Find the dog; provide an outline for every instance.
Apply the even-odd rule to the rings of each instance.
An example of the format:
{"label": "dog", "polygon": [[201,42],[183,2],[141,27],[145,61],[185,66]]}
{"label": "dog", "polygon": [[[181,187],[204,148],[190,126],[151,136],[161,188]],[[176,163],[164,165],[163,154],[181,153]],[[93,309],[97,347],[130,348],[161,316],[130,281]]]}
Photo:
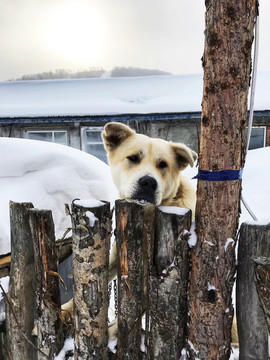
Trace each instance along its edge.
{"label": "dog", "polygon": [[[168,142],[162,139],[153,138],[137,133],[129,127],[121,123],[112,122],[105,125],[102,135],[104,146],[106,150],[113,180],[119,192],[119,197],[128,201],[138,201],[142,203],[150,203],[157,206],[161,205],[166,206],[176,206],[191,209],[194,217],[195,212],[196,196],[195,188],[181,173],[189,164],[192,168],[197,158],[197,154],[184,144]],[[110,257],[109,279],[116,277],[116,247],[114,243]]]}
{"label": "dog", "polygon": [[155,205],[174,206],[184,207],[192,210],[193,215],[195,211],[196,195],[193,185],[182,175],[182,171],[189,165],[193,167],[198,155],[184,144],[168,142],[162,139],[153,138],[137,133],[127,126],[120,123],[113,122],[105,125],[102,135],[105,148],[107,152],[113,180],[119,192],[119,197],[128,200],[137,200],[143,203],[150,203]]}

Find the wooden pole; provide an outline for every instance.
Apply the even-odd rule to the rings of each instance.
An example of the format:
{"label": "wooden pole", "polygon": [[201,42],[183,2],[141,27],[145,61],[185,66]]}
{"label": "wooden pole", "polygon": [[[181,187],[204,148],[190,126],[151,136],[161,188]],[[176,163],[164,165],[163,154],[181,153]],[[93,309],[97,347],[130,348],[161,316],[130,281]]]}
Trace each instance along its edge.
{"label": "wooden pole", "polygon": [[10,360],[17,360],[26,359],[37,360],[37,353],[36,348],[31,344],[35,344],[35,339],[32,335],[32,331],[34,327],[35,307],[35,273],[33,247],[31,232],[29,224],[29,209],[34,207],[31,203],[18,203],[10,202],[11,247],[11,255],[12,259],[10,271],[10,278],[8,296],[9,300],[6,304],[6,324],[8,348]]}
{"label": "wooden pole", "polygon": [[35,330],[37,338],[37,346],[42,352],[37,353],[38,360],[53,359],[61,349],[64,342],[63,325],[59,317],[61,305],[60,297],[59,282],[57,271],[57,254],[54,231],[54,225],[51,211],[47,210],[30,209],[29,212],[29,221],[34,247],[34,253],[36,280],[36,307]]}
{"label": "wooden pole", "polygon": [[74,293],[74,313],[75,335],[75,342],[74,359],[77,360],[108,360],[108,351],[107,347],[108,339],[108,327],[107,323],[108,309],[108,279],[109,257],[111,230],[111,218],[110,203],[104,202],[94,206],[91,201],[85,204],[75,201],[72,205],[73,248]]}
{"label": "wooden pole", "polygon": [[[137,203],[117,200],[115,209],[116,213],[116,232],[118,275],[118,349],[117,353],[118,359],[122,360],[126,359],[135,360],[142,358],[141,349],[141,343],[142,335],[141,331],[142,325],[141,319],[145,308],[144,295],[144,282],[146,283],[148,269],[148,262],[145,258],[148,252],[147,247],[151,248],[151,243],[153,239],[154,223],[154,205],[148,205],[144,206]],[[143,243],[149,241],[148,245]]]}
{"label": "wooden pole", "polygon": [[241,226],[240,233],[238,253],[238,265],[236,294],[237,304],[237,319],[240,355],[240,360],[263,359],[268,359],[268,338],[267,323],[257,294],[255,282],[254,263],[253,259],[264,256],[270,259],[270,225],[264,226],[260,226],[255,223],[251,226],[244,222]]}
{"label": "wooden pole", "polygon": [[[200,170],[208,171],[212,173],[224,170],[239,170],[244,167],[245,141],[245,132],[247,112],[247,99],[250,79],[251,59],[251,50],[253,38],[253,30],[257,12],[257,0],[234,1],[230,0],[222,1],[206,0],[206,17],[205,46],[203,58],[204,78],[199,163]],[[196,222],[197,243],[192,252],[192,272],[190,286],[190,320],[188,350],[191,359],[199,358],[213,360],[230,358],[231,330],[233,315],[233,308],[231,302],[231,295],[235,271],[234,240],[238,225],[240,198],[241,180],[219,181],[212,181],[199,179],[197,191]]]}
{"label": "wooden pole", "polygon": [[186,210],[185,215],[179,215],[170,213],[166,213],[166,206],[161,210],[156,208],[156,225],[155,248],[154,262],[151,271],[149,302],[150,324],[150,339],[149,348],[147,354],[149,360],[173,360],[181,358],[181,351],[185,346],[187,329],[188,313],[188,305],[187,300],[188,284],[190,265],[189,247],[187,242],[191,223],[191,211]]}

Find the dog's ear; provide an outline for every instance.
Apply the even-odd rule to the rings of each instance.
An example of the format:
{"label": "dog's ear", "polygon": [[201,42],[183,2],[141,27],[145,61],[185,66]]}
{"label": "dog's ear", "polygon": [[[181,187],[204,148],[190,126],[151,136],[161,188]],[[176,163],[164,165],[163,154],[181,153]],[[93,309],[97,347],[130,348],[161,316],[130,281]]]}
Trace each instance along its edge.
{"label": "dog's ear", "polygon": [[111,123],[106,124],[102,133],[102,137],[104,144],[105,147],[107,151],[111,151],[118,147],[122,142],[135,133],[132,129],[125,125],[120,123],[115,122],[111,122]]}
{"label": "dog's ear", "polygon": [[197,153],[192,150],[185,145],[183,144],[172,143],[171,145],[173,150],[174,151],[177,164],[180,170],[181,170],[185,169],[189,164],[192,168],[194,165],[194,163],[197,159]]}

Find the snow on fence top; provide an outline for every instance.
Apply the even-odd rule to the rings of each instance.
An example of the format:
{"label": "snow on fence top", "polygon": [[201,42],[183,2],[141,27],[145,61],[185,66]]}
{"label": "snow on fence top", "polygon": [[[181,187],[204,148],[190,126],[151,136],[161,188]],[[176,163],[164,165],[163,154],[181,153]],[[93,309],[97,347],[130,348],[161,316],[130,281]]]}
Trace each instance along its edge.
{"label": "snow on fence top", "polygon": [[[145,77],[117,78],[81,79],[34,81],[0,82],[0,117],[64,116],[125,114],[140,113],[197,112],[201,110],[203,79],[202,74],[194,75],[151,76]],[[270,110],[270,72],[258,73],[257,87],[255,99],[255,110]]]}

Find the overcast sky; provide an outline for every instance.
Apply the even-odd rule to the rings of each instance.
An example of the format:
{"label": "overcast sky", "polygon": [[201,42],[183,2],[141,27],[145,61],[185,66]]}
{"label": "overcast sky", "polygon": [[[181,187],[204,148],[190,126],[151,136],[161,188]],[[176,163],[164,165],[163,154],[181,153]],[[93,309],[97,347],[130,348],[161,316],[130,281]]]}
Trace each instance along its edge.
{"label": "overcast sky", "polygon": [[[132,66],[163,70],[177,74],[202,73],[201,62],[204,43],[204,15],[205,9],[203,0],[70,0],[0,0],[0,80],[14,79],[23,75],[58,69],[82,70],[91,67],[101,67],[108,71],[115,66]],[[270,43],[269,39],[270,27],[270,0],[260,0],[260,39],[259,70],[270,70]]]}

